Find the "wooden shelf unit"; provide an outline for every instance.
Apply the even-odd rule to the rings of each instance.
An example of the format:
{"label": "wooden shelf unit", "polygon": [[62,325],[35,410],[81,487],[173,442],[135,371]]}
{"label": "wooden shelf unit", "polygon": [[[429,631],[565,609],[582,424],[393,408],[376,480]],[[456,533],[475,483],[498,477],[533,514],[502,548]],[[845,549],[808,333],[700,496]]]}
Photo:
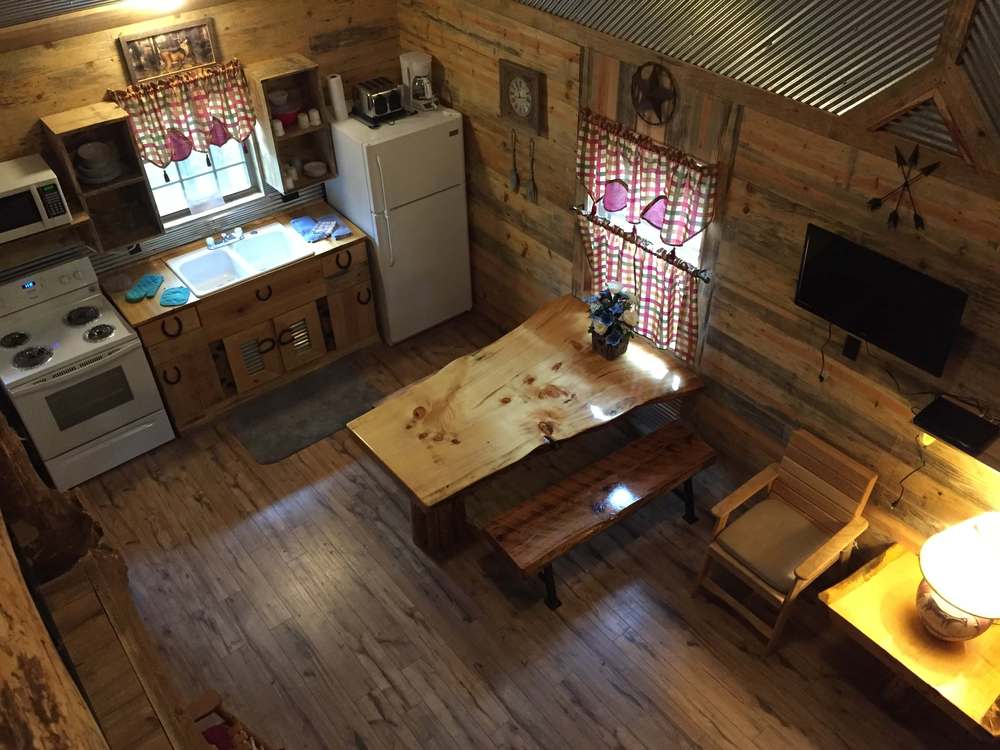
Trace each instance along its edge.
{"label": "wooden shelf unit", "polygon": [[[283,194],[313,185],[336,176],[336,166],[329,115],[326,107],[321,75],[317,64],[300,54],[292,54],[247,65],[245,70],[258,120],[256,127],[257,145],[264,179],[267,184]],[[281,136],[276,136],[271,126],[274,117],[268,94],[277,90],[289,90],[297,93],[302,113],[314,108],[320,112],[321,123],[303,128],[293,125]],[[300,173],[292,190],[285,189],[284,176],[288,164],[299,158],[304,163],[310,161],[324,161],[329,168],[322,178],[311,178]]]}
{"label": "wooden shelf unit", "polygon": [[[161,233],[164,229],[151,191],[146,181],[142,161],[128,124],[128,114],[115,103],[101,102],[41,118],[47,160],[59,178],[76,223],[89,226],[87,240],[98,252],[128,245]],[[112,145],[122,162],[123,174],[105,185],[89,185],[81,180],[74,165],[75,152],[84,142],[101,141]],[[76,222],[77,212],[86,219]]]}

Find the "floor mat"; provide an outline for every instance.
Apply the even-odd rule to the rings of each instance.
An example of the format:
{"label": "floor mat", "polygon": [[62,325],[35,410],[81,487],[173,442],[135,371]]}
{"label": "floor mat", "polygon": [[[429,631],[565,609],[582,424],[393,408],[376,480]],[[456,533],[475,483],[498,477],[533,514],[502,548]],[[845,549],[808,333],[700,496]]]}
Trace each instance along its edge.
{"label": "floor mat", "polygon": [[227,420],[228,427],[259,464],[275,463],[344,428],[346,423],[367,412],[383,395],[370,385],[351,357],[347,357],[260,397],[236,409]]}

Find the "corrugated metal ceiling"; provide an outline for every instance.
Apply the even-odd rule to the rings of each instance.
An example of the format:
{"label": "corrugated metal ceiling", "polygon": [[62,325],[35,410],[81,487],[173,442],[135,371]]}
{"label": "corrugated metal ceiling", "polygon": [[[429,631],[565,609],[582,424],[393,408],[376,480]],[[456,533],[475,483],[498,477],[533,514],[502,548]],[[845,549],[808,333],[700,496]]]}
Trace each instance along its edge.
{"label": "corrugated metal ceiling", "polygon": [[884,129],[892,133],[956,156],[960,155],[960,150],[938,108],[933,101],[927,101],[903,114],[884,126]]}
{"label": "corrugated metal ceiling", "polygon": [[965,67],[995,127],[1000,131],[1000,0],[979,0],[977,8],[971,24],[965,48],[960,61]]}
{"label": "corrugated metal ceiling", "polygon": [[524,4],[576,22],[659,53],[828,111],[841,115],[931,61],[942,31],[949,0],[837,0],[630,0],[518,0]]}
{"label": "corrugated metal ceiling", "polygon": [[117,0],[0,0],[0,27],[5,27],[62,14],[109,4]]}

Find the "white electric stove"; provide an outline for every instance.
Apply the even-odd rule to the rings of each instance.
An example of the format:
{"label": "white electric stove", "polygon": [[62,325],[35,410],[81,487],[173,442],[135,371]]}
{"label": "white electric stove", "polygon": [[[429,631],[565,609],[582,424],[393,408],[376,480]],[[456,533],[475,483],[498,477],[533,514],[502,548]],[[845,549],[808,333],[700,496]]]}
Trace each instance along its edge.
{"label": "white electric stove", "polygon": [[0,286],[0,381],[36,452],[57,489],[68,489],[174,438],[174,434],[138,336],[100,290],[91,261],[82,257]]}

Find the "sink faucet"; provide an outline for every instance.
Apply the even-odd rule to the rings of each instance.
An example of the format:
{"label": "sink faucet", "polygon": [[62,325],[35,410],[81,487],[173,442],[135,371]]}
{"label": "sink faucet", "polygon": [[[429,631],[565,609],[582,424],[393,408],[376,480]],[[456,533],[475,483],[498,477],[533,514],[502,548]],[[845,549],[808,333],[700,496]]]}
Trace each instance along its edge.
{"label": "sink faucet", "polygon": [[244,235],[244,231],[241,227],[237,227],[230,230],[221,232],[218,238],[212,237],[207,238],[206,243],[209,248],[213,248],[222,247],[236,242],[242,239]]}

